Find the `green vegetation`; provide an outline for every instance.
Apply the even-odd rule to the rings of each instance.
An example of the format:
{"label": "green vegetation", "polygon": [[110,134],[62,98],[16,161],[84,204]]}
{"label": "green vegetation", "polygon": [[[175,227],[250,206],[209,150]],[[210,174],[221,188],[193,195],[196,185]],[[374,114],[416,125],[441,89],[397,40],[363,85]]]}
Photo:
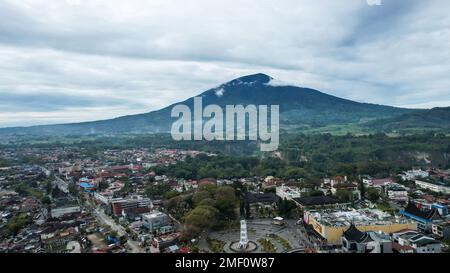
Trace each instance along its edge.
{"label": "green vegetation", "polygon": [[390,132],[391,131],[398,131],[414,133],[421,132],[425,130],[446,131],[450,131],[450,107],[444,107],[442,108],[436,108],[424,110],[418,110],[395,117],[385,119],[381,119],[370,122],[366,124],[366,127],[370,127],[379,130]]}
{"label": "green vegetation", "polygon": [[41,199],[45,197],[45,193],[31,186],[30,186],[28,182],[23,182],[21,183],[15,187],[15,191],[24,196],[29,196],[34,197],[38,199]]}
{"label": "green vegetation", "polygon": [[261,238],[257,240],[260,244],[263,252],[271,253],[275,253],[276,252],[276,248],[272,242],[271,243],[270,239]]}
{"label": "green vegetation", "polygon": [[145,189],[145,193],[148,197],[153,198],[162,198],[164,195],[165,194],[171,190],[171,186],[165,183],[163,184],[152,184],[148,185]]}
{"label": "green vegetation", "polygon": [[210,229],[225,228],[233,224],[237,217],[236,212],[239,203],[233,188],[228,186],[205,185],[200,187],[198,191],[192,194],[190,199],[188,196],[176,196],[165,203],[169,205],[167,208],[171,214],[174,210],[179,213],[180,205],[177,201],[181,201],[182,207],[185,214],[182,220],[184,219],[186,237],[193,237],[197,236],[202,232]]}
{"label": "green vegetation", "polygon": [[12,164],[13,163],[7,160],[3,159],[0,158],[0,168],[5,167],[10,167]]}
{"label": "green vegetation", "polygon": [[280,216],[285,217],[290,217],[293,210],[297,208],[296,204],[292,201],[284,199],[282,199],[278,207],[278,212]]}
{"label": "green vegetation", "polygon": [[20,230],[31,222],[31,218],[25,213],[20,213],[9,220],[6,225],[7,230],[14,236],[16,236]]}
{"label": "green vegetation", "polygon": [[269,237],[272,238],[278,242],[282,245],[285,251],[293,249],[292,248],[290,244],[287,240],[276,234],[269,234]]}
{"label": "green vegetation", "polygon": [[378,189],[370,187],[370,188],[367,189],[367,194],[366,194],[369,201],[374,202],[374,203],[378,201],[380,197],[380,193]]}
{"label": "green vegetation", "polygon": [[207,241],[209,249],[214,253],[223,253],[225,244],[226,243],[220,240],[208,238]]}
{"label": "green vegetation", "polygon": [[351,191],[347,190],[346,190],[341,189],[337,190],[335,195],[341,200],[344,202],[349,202],[353,200],[353,193]]}
{"label": "green vegetation", "polygon": [[[228,156],[224,154],[214,157],[202,155],[165,167],[158,167],[152,168],[156,173],[188,179],[198,179],[212,177],[221,179],[226,178],[232,178],[273,175],[285,179],[302,179],[315,185],[322,176],[346,175],[354,179],[361,174],[384,177],[413,167],[427,167],[431,166],[445,168],[449,168],[450,138],[442,134],[428,134],[392,137],[384,134],[361,136],[346,135],[342,136],[333,136],[329,134],[317,135],[283,135],[280,147],[281,158],[271,157],[241,156]],[[203,149],[208,150],[206,144]]]}
{"label": "green vegetation", "polygon": [[392,208],[388,201],[382,201],[378,203],[377,204],[377,208],[392,215],[393,215],[397,212],[396,209]]}

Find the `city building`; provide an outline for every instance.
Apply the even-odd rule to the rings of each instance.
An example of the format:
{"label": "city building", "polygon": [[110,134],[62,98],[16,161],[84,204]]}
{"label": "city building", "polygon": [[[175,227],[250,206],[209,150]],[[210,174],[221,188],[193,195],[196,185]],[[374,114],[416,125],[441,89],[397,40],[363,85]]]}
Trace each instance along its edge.
{"label": "city building", "polygon": [[374,187],[378,188],[387,186],[389,184],[394,183],[394,180],[391,178],[376,179],[370,178],[364,178],[362,182],[368,186]]}
{"label": "city building", "polygon": [[358,229],[354,224],[351,224],[349,228],[343,233],[342,240],[342,248],[344,252],[353,253],[392,253],[392,243],[391,239],[389,235],[383,232],[379,231],[371,231],[363,232]]}
{"label": "city building", "polygon": [[283,186],[276,187],[276,195],[280,197],[281,199],[292,200],[295,198],[299,198],[301,197],[301,193],[296,189],[288,186],[282,185]]}
{"label": "city building", "polygon": [[437,209],[433,208],[432,209],[428,209],[418,208],[413,202],[409,202],[405,209],[400,211],[401,214],[408,218],[410,218],[417,222],[417,226],[419,230],[426,231],[431,231],[431,226],[432,228],[433,221],[439,220],[443,220],[439,213]]}
{"label": "city building", "polygon": [[340,245],[342,242],[341,238],[344,232],[353,224],[361,231],[382,231],[388,233],[396,232],[405,229],[417,229],[417,224],[409,219],[394,217],[387,213],[374,209],[362,209],[354,210],[322,210],[318,211],[314,210],[304,212],[304,222],[309,225],[319,236],[326,240],[329,245]]}
{"label": "city building", "polygon": [[155,237],[153,237],[151,244],[160,251],[164,249],[177,244],[179,240],[179,238],[181,234],[179,233],[172,233],[172,234]]}
{"label": "city building", "polygon": [[418,187],[438,193],[450,194],[450,187],[443,184],[439,184],[435,182],[436,183],[427,182],[419,180],[415,180],[415,185]]}
{"label": "city building", "polygon": [[402,246],[407,246],[410,248],[412,248],[414,253],[441,253],[442,249],[441,242],[438,241],[430,237],[424,235],[414,230],[401,230],[392,234],[392,239],[399,245],[394,245],[394,249],[398,250],[402,250]]}
{"label": "city building", "polygon": [[400,202],[406,202],[409,200],[408,196],[408,192],[406,188],[402,185],[395,183],[391,184],[390,184],[385,187],[385,192],[389,199],[393,201]]}
{"label": "city building", "polygon": [[442,240],[450,241],[450,221],[443,220],[441,221],[435,221],[432,225],[432,233],[439,238],[444,239]]}
{"label": "city building", "polygon": [[150,213],[144,214],[142,216],[143,226],[151,232],[157,232],[162,228],[170,225],[169,221],[169,217],[164,213],[160,212],[154,212]]}
{"label": "city building", "polygon": [[247,193],[245,197],[246,206],[246,210],[247,209],[251,210],[246,214],[250,213],[250,215],[254,215],[258,214],[258,211],[263,208],[266,209],[275,209],[279,203],[280,199],[278,196],[273,193]]}
{"label": "city building", "polygon": [[67,205],[69,206],[65,206],[51,209],[51,217],[54,218],[59,218],[65,215],[76,213],[80,213],[81,211],[81,210],[80,206],[76,205],[75,206]]}
{"label": "city building", "polygon": [[53,203],[53,205],[50,210],[50,216],[53,218],[60,218],[64,216],[81,212],[81,208],[76,200],[69,198],[61,198],[59,199],[55,199]]}
{"label": "city building", "polygon": [[126,209],[135,208],[145,207],[148,208],[152,208],[153,205],[151,199],[147,198],[138,197],[134,197],[132,198],[126,198],[128,199],[120,198],[116,198],[111,200],[111,204],[112,212],[116,215],[120,215],[122,214],[122,210]]}
{"label": "city building", "polygon": [[429,172],[418,169],[414,169],[402,173],[400,176],[403,181],[407,181],[408,180],[412,181],[418,178],[424,178],[429,177]]}
{"label": "city building", "polygon": [[294,198],[293,200],[297,205],[299,207],[302,209],[307,210],[312,209],[333,208],[343,208],[350,204],[342,201],[338,198],[334,196],[311,196],[309,197]]}

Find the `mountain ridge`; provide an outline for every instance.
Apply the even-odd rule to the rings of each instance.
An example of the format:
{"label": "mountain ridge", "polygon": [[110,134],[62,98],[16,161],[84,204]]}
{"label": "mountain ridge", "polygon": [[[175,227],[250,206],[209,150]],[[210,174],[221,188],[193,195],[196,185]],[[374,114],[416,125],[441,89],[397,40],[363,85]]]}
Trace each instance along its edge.
{"label": "mountain ridge", "polygon": [[[356,124],[377,120],[393,118],[415,111],[413,109],[409,109],[383,105],[358,102],[333,96],[314,89],[279,83],[269,76],[262,73],[258,73],[237,78],[198,94],[203,98],[203,105],[216,104],[220,106],[241,104],[246,105],[250,104],[261,105],[280,105],[280,121],[281,127],[287,130],[304,126],[317,127],[332,125]],[[0,128],[0,134],[24,134],[53,135],[78,134],[82,135],[97,134],[134,133],[154,133],[169,132],[172,122],[176,119],[171,118],[170,113],[173,106],[179,104],[184,104],[192,108],[194,96],[183,101],[172,104],[161,109],[140,114],[122,116],[104,120],[48,125],[40,125],[25,127],[18,127]]]}

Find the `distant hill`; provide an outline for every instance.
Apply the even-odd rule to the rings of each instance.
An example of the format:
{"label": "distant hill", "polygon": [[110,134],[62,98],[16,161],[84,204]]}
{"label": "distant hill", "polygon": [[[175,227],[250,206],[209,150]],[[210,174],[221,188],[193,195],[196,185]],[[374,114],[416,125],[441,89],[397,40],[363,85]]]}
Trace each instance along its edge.
{"label": "distant hill", "polygon": [[[206,91],[200,94],[203,99],[203,105],[216,104],[222,106],[233,104],[280,105],[280,121],[282,129],[290,131],[297,131],[310,128],[325,128],[326,131],[329,126],[352,126],[368,128],[377,128],[381,126],[375,120],[396,120],[408,114],[415,115],[413,110],[373,104],[361,103],[329,95],[313,89],[299,87],[281,83],[264,74],[255,74],[236,79]],[[125,116],[107,120],[69,124],[6,128],[0,129],[0,134],[61,135],[117,134],[129,133],[131,134],[169,132],[174,119],[170,117],[171,110],[174,104],[160,110],[137,115]],[[193,107],[193,97],[180,103]]]}
{"label": "distant hill", "polygon": [[445,107],[441,108],[436,108],[424,110],[418,110],[411,112],[398,116],[385,119],[381,119],[366,123],[366,126],[378,131],[391,132],[399,131],[436,130],[443,130],[450,131],[450,107]]}

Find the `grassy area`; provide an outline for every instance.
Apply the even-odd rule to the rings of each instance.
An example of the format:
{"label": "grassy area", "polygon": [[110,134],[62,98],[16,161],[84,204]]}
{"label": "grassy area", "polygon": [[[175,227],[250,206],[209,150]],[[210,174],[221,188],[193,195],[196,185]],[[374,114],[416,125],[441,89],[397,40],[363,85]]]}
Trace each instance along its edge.
{"label": "grassy area", "polygon": [[258,241],[261,245],[262,246],[262,250],[263,252],[272,253],[276,253],[276,248],[272,242],[268,239],[260,238],[262,239],[258,239]]}
{"label": "grassy area", "polygon": [[224,242],[220,240],[212,239],[208,238],[207,240],[208,246],[211,251],[215,253],[222,253],[225,245],[225,242]]}
{"label": "grassy area", "polygon": [[276,234],[270,234],[269,237],[273,238],[275,240],[280,243],[283,247],[285,251],[287,250],[291,250],[292,248],[289,242],[285,239]]}

